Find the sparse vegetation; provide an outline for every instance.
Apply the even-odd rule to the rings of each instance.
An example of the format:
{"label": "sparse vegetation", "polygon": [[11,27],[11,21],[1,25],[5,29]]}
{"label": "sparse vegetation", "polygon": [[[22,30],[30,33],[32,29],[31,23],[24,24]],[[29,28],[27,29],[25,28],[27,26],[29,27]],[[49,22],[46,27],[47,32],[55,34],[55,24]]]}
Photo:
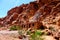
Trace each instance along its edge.
{"label": "sparse vegetation", "polygon": [[39,30],[34,30],[36,31],[29,36],[31,37],[30,40],[38,40],[36,39],[40,40],[44,40],[44,38],[42,38],[42,34],[44,33]]}
{"label": "sparse vegetation", "polygon": [[9,29],[12,30],[20,30],[22,28],[19,26],[14,25]]}
{"label": "sparse vegetation", "polygon": [[44,40],[44,38],[42,38],[43,32],[40,30],[34,30],[34,32],[31,31],[21,31],[17,32],[21,35],[25,35],[23,34],[26,32],[26,35],[29,35],[29,40],[38,40],[36,39],[40,40]]}

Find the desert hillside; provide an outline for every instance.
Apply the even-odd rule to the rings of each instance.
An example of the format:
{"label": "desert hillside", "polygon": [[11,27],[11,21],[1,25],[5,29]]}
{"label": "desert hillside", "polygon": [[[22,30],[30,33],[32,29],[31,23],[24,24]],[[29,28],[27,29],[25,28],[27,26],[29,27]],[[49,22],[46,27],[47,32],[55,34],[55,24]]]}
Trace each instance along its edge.
{"label": "desert hillside", "polygon": [[[54,37],[53,40],[57,39],[56,40],[60,40],[60,0],[35,0],[35,1],[29,3],[29,4],[22,4],[22,5],[15,7],[9,10],[7,13],[7,16],[3,18],[0,18],[0,30],[7,30],[10,29],[10,27],[12,27],[12,26],[18,26],[21,27],[21,29],[27,29],[28,30],[30,28],[32,31],[33,29],[40,29],[43,30],[43,32],[48,32],[49,33],[49,36],[46,36],[46,37],[49,37],[51,36]],[[45,36],[44,37],[45,37]]]}

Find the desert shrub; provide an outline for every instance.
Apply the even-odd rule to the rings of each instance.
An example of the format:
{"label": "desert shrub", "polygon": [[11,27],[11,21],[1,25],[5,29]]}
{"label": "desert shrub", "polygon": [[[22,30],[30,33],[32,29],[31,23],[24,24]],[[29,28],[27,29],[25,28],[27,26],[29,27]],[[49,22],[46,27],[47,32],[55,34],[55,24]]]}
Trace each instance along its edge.
{"label": "desert shrub", "polygon": [[18,26],[14,25],[10,27],[10,30],[20,30],[21,28],[21,26]]}
{"label": "desert shrub", "polygon": [[26,31],[22,30],[24,31],[21,30],[17,32],[21,35],[24,35],[26,32],[26,35],[29,35],[29,40],[38,40],[36,39],[40,40],[44,40],[44,38],[42,38],[43,32],[40,30],[34,30],[34,32],[33,32],[29,30],[30,31]]}
{"label": "desert shrub", "polygon": [[38,40],[36,39],[40,40],[44,40],[45,39],[41,37],[43,34],[44,33],[39,30],[35,30],[35,32],[30,35],[30,40]]}

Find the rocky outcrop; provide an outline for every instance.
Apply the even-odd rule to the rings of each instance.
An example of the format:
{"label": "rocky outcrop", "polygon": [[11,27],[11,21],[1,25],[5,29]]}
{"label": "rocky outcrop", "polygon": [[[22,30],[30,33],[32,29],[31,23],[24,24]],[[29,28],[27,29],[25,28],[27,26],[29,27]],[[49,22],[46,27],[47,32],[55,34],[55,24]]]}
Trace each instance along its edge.
{"label": "rocky outcrop", "polygon": [[[43,26],[46,26],[47,28],[49,27],[52,25],[55,27],[55,26],[59,27],[60,26],[60,23],[59,23],[60,21],[59,20],[60,20],[60,1],[59,0],[53,0],[51,1],[51,0],[49,0],[47,1],[47,0],[44,1],[44,0],[37,0],[37,1],[31,2],[29,4],[23,4],[21,6],[16,7],[9,10],[6,17],[0,19],[0,25],[4,27],[8,27],[13,25],[18,25],[24,28],[30,28],[31,27],[31,28],[40,28],[43,25]],[[46,1],[46,2],[45,2]]]}

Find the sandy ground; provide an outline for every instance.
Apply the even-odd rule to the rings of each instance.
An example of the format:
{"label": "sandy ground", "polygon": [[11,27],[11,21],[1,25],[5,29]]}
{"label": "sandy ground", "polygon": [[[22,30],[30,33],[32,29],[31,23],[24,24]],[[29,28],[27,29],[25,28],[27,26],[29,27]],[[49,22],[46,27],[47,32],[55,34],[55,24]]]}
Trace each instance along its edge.
{"label": "sandy ground", "polygon": [[[28,40],[28,37],[21,39],[18,38],[19,34],[18,35],[18,31],[0,31],[0,40]],[[43,40],[56,40],[51,36],[41,36],[45,39]]]}
{"label": "sandy ground", "polygon": [[22,40],[18,38],[18,32],[16,31],[0,31],[0,40]]}
{"label": "sandy ground", "polygon": [[0,35],[0,40],[21,40],[17,38],[16,38],[6,35]]}

